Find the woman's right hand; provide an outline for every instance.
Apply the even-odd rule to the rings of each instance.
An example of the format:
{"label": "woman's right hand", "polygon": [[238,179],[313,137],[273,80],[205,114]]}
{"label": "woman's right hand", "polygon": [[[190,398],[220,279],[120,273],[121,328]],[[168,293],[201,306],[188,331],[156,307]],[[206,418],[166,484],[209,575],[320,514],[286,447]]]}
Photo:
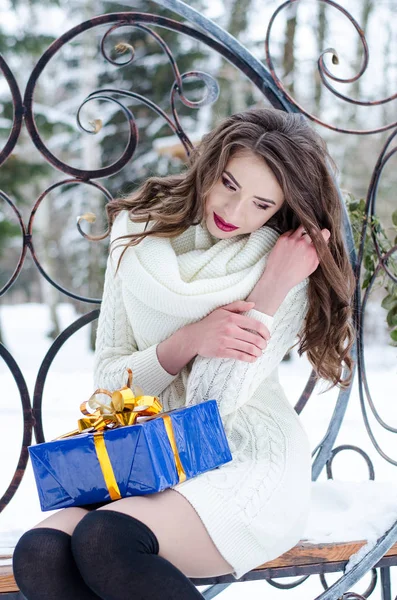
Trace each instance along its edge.
{"label": "woman's right hand", "polygon": [[[253,363],[261,355],[263,350],[267,347],[267,343],[270,338],[270,333],[267,327],[259,321],[250,317],[238,314],[238,312],[250,311],[256,303],[239,300],[220,307],[201,320],[187,326],[189,342],[193,345],[198,355],[205,357],[231,358]],[[245,329],[257,330],[257,333],[251,333]]]}

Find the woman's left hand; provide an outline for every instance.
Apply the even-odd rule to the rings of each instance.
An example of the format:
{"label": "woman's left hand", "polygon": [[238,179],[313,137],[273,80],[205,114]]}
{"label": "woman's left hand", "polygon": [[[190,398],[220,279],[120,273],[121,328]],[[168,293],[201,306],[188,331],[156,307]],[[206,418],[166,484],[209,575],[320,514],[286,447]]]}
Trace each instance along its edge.
{"label": "woman's left hand", "polygon": [[[291,230],[286,232],[279,237],[268,258],[263,276],[278,283],[282,282],[287,289],[291,289],[296,285],[302,281],[317,269],[319,262],[318,255],[311,239],[302,224],[295,231]],[[325,241],[328,243],[331,234],[328,229],[322,229],[321,232]]]}

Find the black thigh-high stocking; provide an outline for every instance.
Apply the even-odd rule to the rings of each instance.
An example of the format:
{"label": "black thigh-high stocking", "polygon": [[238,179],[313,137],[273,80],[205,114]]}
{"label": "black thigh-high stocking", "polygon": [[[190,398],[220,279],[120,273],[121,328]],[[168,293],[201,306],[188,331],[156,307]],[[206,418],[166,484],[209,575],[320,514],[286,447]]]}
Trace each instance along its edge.
{"label": "black thigh-high stocking", "polygon": [[52,528],[39,527],[26,531],[19,540],[15,548],[13,556],[13,571],[16,583],[27,600],[101,600],[84,582],[74,560],[71,550],[71,536],[65,532]]}
{"label": "black thigh-high stocking", "polygon": [[202,599],[202,595],[187,577],[169,561],[158,555],[159,545],[157,538],[152,530],[138,519],[120,512],[109,510],[99,510],[88,513],[77,525],[72,536],[72,551],[77,565],[83,578],[89,587],[104,600],[193,600]]}

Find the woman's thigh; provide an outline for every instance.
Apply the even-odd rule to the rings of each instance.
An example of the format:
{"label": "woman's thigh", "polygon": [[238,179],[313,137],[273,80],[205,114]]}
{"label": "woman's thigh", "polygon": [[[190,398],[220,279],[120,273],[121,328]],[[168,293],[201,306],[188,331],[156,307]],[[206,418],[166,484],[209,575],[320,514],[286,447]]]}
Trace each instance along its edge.
{"label": "woman's thigh", "polygon": [[86,509],[78,507],[71,507],[60,510],[37,524],[33,528],[47,527],[60,530],[72,535],[73,532],[78,523],[88,512]]}
{"label": "woman's thigh", "polygon": [[[145,523],[155,534],[159,543],[159,555],[167,559],[189,577],[208,577],[231,573],[233,569],[218,551],[199,516],[187,499],[175,490],[168,488],[162,492],[141,496],[133,496],[109,503],[96,510],[112,510],[119,511],[132,516]],[[37,524],[32,528],[47,527],[58,529],[71,535],[80,520],[87,514],[88,510],[81,507],[71,507],[60,510]]]}
{"label": "woman's thigh", "polygon": [[159,555],[168,560],[183,572],[186,576],[195,578],[215,576],[231,573],[234,569],[220,554],[197,513],[187,499],[175,490],[169,488],[163,491],[153,494],[125,498],[115,501],[97,509],[98,510],[115,510],[133,516],[147,525],[155,534],[159,543]]}

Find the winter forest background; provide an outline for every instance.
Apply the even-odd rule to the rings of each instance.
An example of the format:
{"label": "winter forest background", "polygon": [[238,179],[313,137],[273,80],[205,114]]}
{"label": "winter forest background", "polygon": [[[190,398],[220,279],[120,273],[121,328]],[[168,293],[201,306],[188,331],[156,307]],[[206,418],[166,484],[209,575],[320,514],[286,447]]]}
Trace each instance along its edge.
{"label": "winter forest background", "polygon": [[[91,135],[81,132],[76,123],[77,109],[90,92],[105,87],[132,90],[146,97],[170,113],[169,97],[172,80],[171,67],[160,46],[142,30],[126,26],[109,37],[106,48],[114,60],[124,61],[129,52],[117,55],[113,48],[121,41],[135,46],[134,62],[124,68],[111,65],[100,55],[99,42],[107,26],[101,26],[80,35],[56,54],[39,78],[34,97],[34,115],[40,132],[51,151],[64,162],[83,169],[94,169],[113,163],[122,153],[128,137],[128,124],[117,104],[99,100],[88,102],[81,112],[81,121],[89,130],[101,121],[98,133]],[[339,78],[352,77],[359,71],[363,54],[361,42],[349,20],[340,12],[321,2],[312,0],[298,3],[283,11],[276,20],[271,41],[271,50],[277,73],[292,96],[308,111],[330,124],[347,129],[371,129],[393,122],[394,102],[372,107],[362,107],[339,100],[321,84],[317,68],[317,59],[321,51],[331,46],[337,49],[340,65],[328,65]],[[91,243],[82,237],[75,226],[76,217],[86,212],[96,213],[96,224],[84,227],[89,233],[98,234],[106,229],[105,206],[107,199],[93,187],[84,185],[64,185],[48,195],[41,205],[34,223],[33,239],[38,258],[49,276],[67,289],[91,298],[101,297],[108,242]],[[0,0],[0,48],[23,90],[33,67],[52,41],[73,26],[95,15],[130,10],[153,12],[181,20],[178,16],[149,1],[114,2],[99,0]],[[193,143],[225,116],[248,107],[267,104],[262,95],[236,68],[200,42],[164,29],[158,29],[173,52],[181,72],[196,69],[211,73],[220,83],[221,95],[216,103],[198,110],[177,105],[183,126]],[[366,33],[371,55],[370,65],[364,76],[350,85],[333,83],[339,91],[354,98],[377,99],[391,95],[397,83],[395,21],[397,14],[397,0],[345,0],[342,4],[356,19]],[[114,176],[98,180],[113,196],[128,194],[150,175],[177,172],[184,168],[183,155],[172,150],[178,141],[162,118],[137,100],[118,97],[133,111],[139,130],[139,144],[135,155],[128,165]],[[264,39],[269,18],[280,3],[273,0],[192,0],[189,4],[209,17],[232,34],[265,63]],[[42,190],[66,176],[45,162],[25,132],[0,174],[1,188],[14,200],[26,218]],[[389,132],[367,136],[341,134],[313,124],[325,138],[338,167],[341,187],[358,198],[365,197],[371,170]],[[91,306],[66,297],[44,280],[28,255],[21,274],[1,303],[39,302],[47,304],[51,320],[48,336],[53,339],[61,332],[57,307],[60,301],[71,303],[79,315]],[[20,254],[21,239],[19,227],[12,212],[3,202],[0,206],[0,288],[10,278]],[[385,170],[378,196],[377,211],[384,227],[390,230],[397,174],[391,163]],[[12,107],[6,82],[0,80],[0,134],[5,141],[11,128]],[[190,100],[201,99],[203,84],[189,80],[185,86]],[[93,347],[96,323],[92,326],[91,343]],[[0,325],[0,339],[7,343]]]}
{"label": "winter forest background", "polygon": [[[133,45],[136,59],[124,68],[108,64],[100,53],[99,42],[109,26],[101,26],[82,34],[64,46],[49,63],[38,80],[34,98],[34,113],[38,129],[49,149],[64,162],[82,169],[96,169],[114,163],[122,154],[128,138],[128,124],[117,104],[98,100],[87,103],[80,113],[83,126],[98,130],[94,136],[81,132],[76,123],[76,111],[90,92],[107,87],[130,90],[147,97],[171,116],[169,97],[174,77],[168,60],[156,42],[142,31],[128,26],[110,35],[105,49],[113,59],[122,62],[130,55],[114,51],[120,42]],[[270,48],[276,71],[289,92],[308,112],[339,128],[363,130],[381,127],[396,120],[395,101],[367,108],[341,101],[323,86],[318,73],[317,58],[325,48],[334,47],[340,60],[335,66],[327,55],[325,64],[339,78],[354,78],[362,65],[363,51],[359,37],[346,15],[317,0],[302,0],[276,17]],[[95,224],[82,223],[83,230],[96,235],[106,230],[105,197],[92,186],[72,184],[57,188],[42,201],[34,220],[33,241],[38,259],[50,277],[70,292],[100,300],[109,241],[87,242],[76,229],[76,217],[89,211],[96,214]],[[54,339],[79,316],[98,306],[63,295],[40,275],[28,252],[21,274],[0,301],[0,339],[13,354],[25,376],[31,394],[40,364]],[[182,22],[180,17],[147,0],[110,1],[102,0],[0,0],[0,50],[16,77],[22,93],[35,64],[53,40],[81,22],[103,13],[133,11],[159,14]],[[176,102],[182,125],[193,143],[227,115],[252,106],[267,105],[265,98],[238,70],[204,44],[155,26],[172,51],[181,73],[197,69],[216,77],[222,93],[215,104],[196,110]],[[348,84],[331,82],[338,91],[355,99],[377,100],[394,94],[397,86],[397,0],[340,0],[341,6],[351,13],[365,32],[370,52],[370,63],[362,78]],[[43,409],[46,440],[75,428],[79,404],[92,393],[92,362],[96,322],[73,335],[55,360],[44,391]],[[97,180],[115,197],[135,190],[148,176],[179,172],[184,168],[183,155],[176,147],[178,140],[157,113],[136,100],[119,98],[133,112],[139,131],[139,144],[133,159],[115,176]],[[397,412],[391,401],[396,398],[397,344],[390,335],[397,324],[397,302],[386,310],[380,304],[387,294],[381,278],[366,307],[365,338],[369,382],[382,414],[391,426],[397,427]],[[15,150],[0,170],[0,189],[13,199],[27,223],[32,208],[43,190],[68,176],[48,165],[23,130]],[[325,139],[338,168],[340,187],[357,200],[365,198],[374,164],[391,130],[368,136],[342,134],[311,123]],[[225,28],[265,64],[264,40],[268,23],[280,0],[190,0],[189,4]],[[0,403],[0,497],[14,474],[22,438],[21,408],[17,389],[7,368],[0,363],[1,398]],[[0,557],[7,547],[11,548],[22,531],[41,519],[30,466],[15,497],[0,517]],[[11,276],[21,253],[21,233],[14,214],[5,202],[0,202],[0,290]],[[383,171],[377,202],[377,216],[391,243],[395,243],[397,220],[395,193],[397,174],[393,160]],[[337,392],[316,397],[302,418],[315,447],[331,417]],[[308,362],[294,353],[282,363],[280,371],[291,403],[296,403],[310,373]],[[356,390],[337,443],[355,443],[375,456],[361,421]],[[0,76],[0,147],[4,146],[12,125],[12,108],[8,86]],[[353,457],[341,466],[346,478],[368,479],[366,465]],[[395,480],[395,469],[374,456],[378,479]],[[384,451],[395,458],[395,434],[381,431]],[[202,83],[190,81],[185,86],[190,101],[202,98]],[[285,596],[282,590],[272,589],[269,598]],[[369,247],[366,267],[374,267]],[[326,579],[332,583],[338,574],[330,574]]]}

